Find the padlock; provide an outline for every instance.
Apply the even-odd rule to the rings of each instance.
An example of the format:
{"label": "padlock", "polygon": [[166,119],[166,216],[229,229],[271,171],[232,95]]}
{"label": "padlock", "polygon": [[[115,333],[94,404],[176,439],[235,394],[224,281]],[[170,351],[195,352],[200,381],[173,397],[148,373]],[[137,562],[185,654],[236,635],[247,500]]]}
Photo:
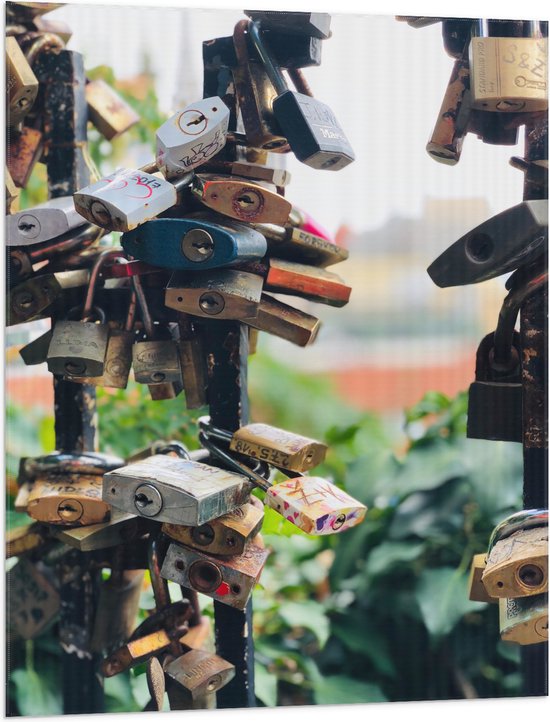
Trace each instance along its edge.
{"label": "padlock", "polygon": [[47,476],[69,474],[77,476],[81,474],[102,476],[105,472],[122,466],[124,462],[120,457],[97,452],[74,453],[64,452],[53,452],[53,453],[37,457],[25,457],[20,460],[18,475],[18,484],[31,483],[37,479]]}
{"label": "padlock", "polygon": [[23,125],[20,130],[10,133],[6,157],[7,168],[16,187],[24,189],[27,185],[32,172],[37,162],[41,159],[43,150],[43,135],[41,131],[37,129]]}
{"label": "padlock", "polygon": [[32,108],[38,92],[38,81],[31,68],[15,37],[9,35],[6,39],[6,66],[7,78],[6,87],[8,108],[7,109],[7,120],[10,127],[18,125]]}
{"label": "padlock", "polygon": [[263,63],[265,70],[277,93],[277,97],[273,100],[273,113],[281,129],[297,159],[315,169],[340,170],[355,160],[354,152],[330,108],[309,95],[289,90],[281,71],[275,64],[265,41],[261,36],[258,22],[249,22],[248,27],[249,35]]}
{"label": "padlock", "polygon": [[495,334],[487,334],[480,344],[476,356],[476,380],[469,386],[467,428],[467,437],[493,440],[522,442],[522,397],[521,368],[519,362],[519,337],[515,334],[508,368],[501,369],[494,362],[494,352]]}
{"label": "padlock", "polygon": [[482,580],[482,576],[486,566],[486,553],[481,553],[473,556],[470,572],[468,587],[469,591],[468,596],[469,600],[473,601],[489,603],[495,603],[499,600],[489,595]]}
{"label": "padlock", "polygon": [[110,507],[101,498],[102,485],[100,476],[92,475],[79,475],[75,477],[67,474],[54,477],[46,477],[35,481],[27,502],[27,513],[36,520],[53,524],[82,526],[104,522],[110,517]]}
{"label": "padlock", "polygon": [[172,276],[165,292],[165,305],[178,311],[204,318],[229,319],[243,320],[256,316],[262,295],[263,279],[255,274],[229,269],[218,269],[211,271],[199,271],[192,274],[176,271]]}
{"label": "padlock", "polygon": [[79,214],[91,222],[110,231],[126,232],[133,229],[172,207],[178,202],[179,192],[190,183],[192,175],[188,174],[172,183],[143,170],[122,169],[74,193],[74,206]]}
{"label": "padlock", "polygon": [[12,178],[7,166],[5,168],[6,203],[6,210],[7,214],[16,213],[19,209],[19,205],[20,191],[15,184]]}
{"label": "padlock", "polygon": [[180,359],[186,406],[189,409],[199,408],[207,404],[208,377],[207,372],[206,357],[201,329],[194,324],[184,314],[180,314],[178,322],[180,335],[179,344]]}
{"label": "padlock", "polygon": [[331,18],[330,14],[325,13],[292,12],[284,11],[244,10],[244,14],[248,16],[251,20],[261,22],[263,28],[278,31],[283,31],[290,35],[305,35],[315,37],[322,40],[330,38],[331,33],[330,28]]}
{"label": "padlock", "polygon": [[8,296],[9,300],[7,325],[22,323],[29,321],[36,317],[47,308],[66,290],[88,286],[91,273],[86,269],[80,269],[35,275],[10,289]]}
{"label": "padlock", "polygon": [[[148,660],[153,656],[165,651],[173,644],[174,638],[170,636],[166,630],[160,629],[142,637],[128,642],[121,647],[110,654],[102,663],[100,668],[103,676],[109,678],[140,664]],[[181,636],[181,631],[177,633]]]}
{"label": "padlock", "polygon": [[45,631],[53,624],[59,614],[60,604],[60,596],[54,585],[54,578],[43,564],[39,562],[33,563],[22,557],[7,573],[6,584],[9,591],[6,604],[8,628],[12,634],[27,640],[36,638]]}
{"label": "padlock", "polygon": [[65,234],[81,226],[85,225],[86,221],[75,211],[71,195],[52,199],[44,203],[8,216],[7,221],[7,245],[11,247],[24,246],[29,246],[44,242]]}
{"label": "padlock", "polygon": [[237,177],[218,176],[209,174],[198,174],[194,177],[191,189],[194,197],[207,207],[217,212],[243,222],[268,223],[283,224],[288,221],[292,205],[280,195],[274,193],[259,185]]}
{"label": "padlock", "polygon": [[105,474],[103,482],[103,499],[114,508],[165,522],[195,526],[200,526],[232,510],[248,501],[250,486],[248,479],[240,474],[229,472],[198,462],[158,454],[136,463],[128,465]]}
{"label": "padlock", "polygon": [[469,43],[472,33],[472,20],[468,18],[442,18],[442,35],[444,48],[448,55],[458,60],[462,56],[464,49]]}
{"label": "padlock", "polygon": [[250,543],[241,555],[220,559],[200,551],[172,542],[167,551],[160,573],[164,578],[213,598],[218,601],[238,609],[244,609],[260,576],[270,551]]}
{"label": "padlock", "polygon": [[241,20],[235,26],[233,36],[233,42],[236,55],[238,61],[236,66],[231,68],[236,100],[246,135],[246,144],[254,148],[281,153],[289,152],[290,148],[274,116],[272,105],[276,92],[264,68],[261,63],[251,62],[248,49],[247,20]]}
{"label": "padlock", "polygon": [[291,177],[290,171],[280,168],[276,168],[258,163],[241,161],[225,161],[214,158],[206,164],[202,170],[205,172],[220,173],[237,176],[243,178],[270,183],[278,187],[284,187],[289,184]]}
{"label": "padlock", "polygon": [[[91,279],[83,309],[83,317],[81,321],[75,321],[66,319],[57,321],[54,326],[47,359],[48,369],[51,373],[69,378],[86,376],[91,377],[98,377],[103,375],[110,330],[105,321],[105,314],[100,308],[92,306],[95,284]],[[100,319],[99,323],[90,320],[94,314]],[[78,309],[70,309],[68,316],[72,315]]]}
{"label": "padlock", "polygon": [[434,283],[440,287],[447,287],[481,282],[511,271],[536,259],[547,251],[548,219],[548,199],[525,201],[494,216],[467,233],[452,245],[433,262],[427,270]]}
{"label": "padlock", "polygon": [[27,509],[28,499],[33,487],[32,483],[23,481],[21,482],[16,496],[14,500],[14,511],[21,513],[26,513]]}
{"label": "padlock", "polygon": [[6,559],[20,556],[44,546],[47,540],[47,529],[42,525],[36,522],[6,530],[5,542],[6,544]]}
{"label": "padlock", "polygon": [[436,123],[426,147],[428,154],[436,161],[450,165],[454,165],[459,161],[462,149],[463,142],[468,130],[471,113],[470,76],[467,45],[461,56],[455,61],[449,82],[445,92]]}
{"label": "padlock", "polygon": [[170,683],[175,683],[185,689],[192,699],[197,699],[216,692],[232,680],[235,675],[235,667],[217,655],[200,650],[190,650],[165,666],[164,670],[167,677],[167,688],[170,695]]}
{"label": "padlock", "polygon": [[472,107],[482,110],[506,112],[526,112],[545,111],[548,106],[547,65],[547,39],[541,36],[539,22],[532,21],[530,37],[495,37],[493,28],[499,21],[494,22],[480,19],[473,26],[474,35],[471,39],[469,54],[470,66]]}
{"label": "padlock", "polygon": [[174,270],[200,270],[221,267],[245,260],[262,258],[267,250],[267,242],[262,234],[244,224],[216,215],[208,214],[204,220],[201,213],[201,218],[166,218],[151,220],[134,230],[123,235],[121,241],[126,253],[149,264]]}
{"label": "padlock", "polygon": [[250,262],[239,265],[239,269],[261,275],[264,279],[264,290],[272,292],[297,296],[315,302],[341,307],[348,303],[351,292],[351,287],[345,285],[342,279],[336,274],[317,267],[276,258],[270,258],[269,260]]}
{"label": "padlock", "polygon": [[200,427],[199,439],[202,445],[229,468],[245,475],[255,484],[266,492],[264,503],[276,511],[308,534],[319,535],[338,533],[360,524],[363,520],[368,508],[327,480],[319,477],[297,476],[280,483],[274,484],[258,472],[243,464],[218,445],[208,433],[209,428],[204,419],[198,423]]}
{"label": "padlock", "polygon": [[90,648],[92,652],[109,654],[127,640],[134,628],[139,609],[140,598],[144,580],[144,570],[119,568],[119,564],[123,557],[120,551],[116,550],[113,555],[113,565],[109,579],[103,581],[100,588],[95,617],[90,643]]}
{"label": "padlock", "polygon": [[499,611],[500,633],[503,641],[512,642],[522,645],[530,645],[548,641],[548,593],[514,599],[499,598]]}
{"label": "padlock", "polygon": [[88,552],[112,547],[132,541],[143,531],[143,518],[114,509],[111,511],[109,520],[105,522],[72,528],[62,527],[50,527],[50,534],[60,541],[83,552]]}
{"label": "padlock", "polygon": [[141,118],[128,103],[122,99],[118,93],[102,79],[86,82],[85,93],[88,110],[88,118],[100,133],[109,141],[117,138],[139,122]]}
{"label": "padlock", "polygon": [[267,463],[278,468],[299,472],[308,471],[323,462],[328,449],[326,445],[316,440],[263,423],[253,423],[242,426],[233,432],[218,428],[211,424],[209,417],[205,416],[199,419],[199,424],[202,431],[212,438],[229,443],[229,450]]}
{"label": "padlock", "polygon": [[[284,30],[266,29],[262,22],[262,34],[266,39],[275,61],[280,68],[291,69],[320,66],[322,57],[322,39],[312,35],[306,34],[291,34]],[[250,59],[255,60],[253,52]]]}
{"label": "padlock", "polygon": [[240,554],[244,551],[245,547],[260,531],[264,519],[263,507],[248,503],[226,514],[203,525],[196,527],[164,523],[162,527],[162,532],[172,539],[188,546],[219,556],[232,556]]}
{"label": "padlock", "polygon": [[156,137],[157,141],[156,158],[159,170],[168,178],[178,177],[201,165],[222,149],[225,145],[230,113],[228,108],[219,96],[215,96],[197,101],[174,115],[157,130]]}
{"label": "padlock", "polygon": [[315,235],[300,228],[289,225],[283,227],[271,224],[253,224],[253,227],[265,237],[268,245],[268,256],[322,267],[326,267],[347,260],[350,253],[344,248],[320,236]]}
{"label": "padlock", "polygon": [[[486,566],[482,578],[484,586],[492,597],[515,598],[544,593],[548,591],[548,512],[541,510],[531,510],[517,513],[501,522],[494,530],[489,543]],[[541,526],[531,526],[535,522]]]}
{"label": "padlock", "polygon": [[242,321],[252,327],[283,339],[300,346],[307,346],[314,342],[321,326],[321,322],[318,318],[299,310],[272,297],[262,292],[260,301],[255,318],[248,317]]}

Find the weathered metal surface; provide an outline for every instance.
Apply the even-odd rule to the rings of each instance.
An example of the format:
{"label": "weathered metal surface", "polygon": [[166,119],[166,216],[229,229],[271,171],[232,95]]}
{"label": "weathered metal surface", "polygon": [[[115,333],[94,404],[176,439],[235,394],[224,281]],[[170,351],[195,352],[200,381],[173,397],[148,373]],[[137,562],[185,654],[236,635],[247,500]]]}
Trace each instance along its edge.
{"label": "weathered metal surface", "polygon": [[88,106],[88,115],[89,119],[97,129],[108,141],[118,137],[140,121],[140,117],[129,104],[124,101],[116,91],[101,79],[97,79],[86,84],[85,95]]}
{"label": "weathered metal surface", "polygon": [[215,692],[227,684],[235,675],[235,667],[218,656],[201,650],[190,650],[166,666],[165,671],[166,675],[187,690],[193,699],[202,697],[206,694]]}
{"label": "weathered metal surface", "polygon": [[60,607],[60,598],[58,592],[44,573],[45,571],[26,559],[21,559],[8,571],[6,582],[9,593],[7,599],[7,609],[8,625],[12,633],[16,634],[24,639],[33,639],[45,630],[57,618]]}
{"label": "weathered metal surface", "polygon": [[6,158],[6,162],[8,170],[16,187],[25,189],[33,169],[42,156],[43,148],[43,136],[41,131],[32,127],[23,126],[20,132],[10,131],[8,138],[8,144]]}
{"label": "weathered metal surface", "polygon": [[321,327],[321,322],[318,318],[290,306],[262,292],[261,300],[256,316],[252,318],[246,318],[245,323],[252,327],[280,337],[300,346],[306,346],[313,343]]}
{"label": "weathered metal surface", "polygon": [[[523,645],[535,645],[548,640],[548,594],[539,594],[539,595],[509,599],[503,598],[499,599],[500,632],[503,640]],[[544,694],[542,690],[537,694]]]}

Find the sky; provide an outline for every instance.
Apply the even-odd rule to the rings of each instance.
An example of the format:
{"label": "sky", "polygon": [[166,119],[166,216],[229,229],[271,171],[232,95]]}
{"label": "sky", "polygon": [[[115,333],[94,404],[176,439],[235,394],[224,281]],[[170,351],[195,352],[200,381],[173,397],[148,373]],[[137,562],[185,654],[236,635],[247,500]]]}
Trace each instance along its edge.
{"label": "sky", "polygon": [[[357,232],[379,228],[392,216],[419,217],[428,198],[486,198],[492,215],[517,203],[521,197],[523,174],[509,166],[509,157],[521,154],[521,145],[508,147],[486,145],[472,135],[467,136],[460,162],[454,167],[437,163],[426,154],[425,145],[433,128],[454,61],[443,50],[440,24],[417,30],[395,20],[393,15],[370,15],[350,13],[352,2],[337,3],[345,13],[332,13],[332,37],[323,43],[322,66],[304,70],[315,96],[331,107],[354,148],[356,161],[339,172],[317,171],[298,162],[291,153],[285,156],[292,178],[287,197],[297,206],[306,210],[333,234],[342,223]],[[174,113],[182,103],[190,102],[202,96],[202,40],[231,34],[235,23],[243,17],[241,10],[173,7],[160,9],[159,5],[87,5],[80,2],[55,10],[50,16],[66,20],[75,33],[68,46],[83,51],[87,69],[102,63],[111,64],[118,79],[128,78],[140,71],[143,51],[147,51],[157,78],[157,87],[162,109]],[[476,13],[467,4],[459,10],[461,15]],[[407,11],[406,3],[398,3],[393,12]],[[464,232],[473,225],[464,217]],[[256,2],[255,6],[270,7],[269,3]],[[291,3],[293,10],[305,5]],[[419,12],[426,3],[417,3]],[[221,2],[207,4],[229,5]]]}

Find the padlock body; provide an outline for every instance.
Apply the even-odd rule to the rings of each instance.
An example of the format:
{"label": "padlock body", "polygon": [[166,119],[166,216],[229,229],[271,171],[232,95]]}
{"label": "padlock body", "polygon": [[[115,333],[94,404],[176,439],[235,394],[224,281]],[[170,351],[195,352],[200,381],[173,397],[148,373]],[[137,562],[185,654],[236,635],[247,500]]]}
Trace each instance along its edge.
{"label": "padlock body", "polygon": [[74,193],[74,205],[79,214],[91,222],[111,231],[128,231],[156,217],[162,212],[175,205],[177,201],[177,192],[173,184],[152,174],[137,170],[122,169]]}
{"label": "padlock body", "polygon": [[474,381],[469,389],[467,427],[467,434],[468,438],[518,442],[522,442],[522,387],[520,383],[502,383],[486,381]]}
{"label": "padlock body", "polygon": [[55,620],[58,615],[60,607],[60,596],[50,580],[45,574],[46,570],[22,557],[7,573],[6,581],[9,597],[7,608],[8,626],[11,632],[26,640],[36,638]]}
{"label": "padlock body", "polygon": [[276,484],[266,491],[265,503],[308,534],[319,535],[338,533],[361,523],[367,510],[365,506],[325,479],[317,477],[304,476],[295,478]]}
{"label": "padlock body", "polygon": [[132,360],[135,382],[150,385],[169,383],[181,383],[181,371],[178,347],[175,341],[169,339],[165,340],[141,341],[132,345]]}
{"label": "padlock body", "polygon": [[527,112],[544,111],[548,108],[547,52],[547,38],[487,37],[472,37],[470,45],[470,84],[472,99],[472,107],[482,110],[509,112]]}
{"label": "padlock body", "polygon": [[487,563],[482,577],[484,586],[492,597],[515,598],[540,594],[548,591],[548,526],[542,526],[529,529],[519,530],[494,544],[487,556]]}
{"label": "padlock body", "polygon": [[102,477],[98,475],[88,475],[82,474],[75,476],[67,474],[53,477],[46,477],[35,481],[27,501],[27,513],[36,520],[53,524],[72,526],[83,526],[105,522],[110,518],[110,506],[102,500]]}
{"label": "padlock body", "polygon": [[175,543],[171,543],[166,554],[161,573],[163,577],[176,583],[204,594],[225,604],[243,610],[259,578],[270,551],[250,543],[241,555],[222,559]]}
{"label": "padlock body", "polygon": [[68,377],[77,376],[101,376],[104,371],[104,363],[108,345],[109,329],[107,325],[85,322],[63,320],[57,322],[54,327],[47,357],[48,368],[51,373]]}
{"label": "padlock body", "polygon": [[229,512],[248,501],[251,486],[245,476],[200,463],[158,454],[139,462],[122,467],[103,475],[103,499],[117,509],[171,523],[198,526]]}
{"label": "padlock body", "polygon": [[356,159],[353,150],[330,108],[315,98],[293,91],[287,90],[273,100],[273,111],[280,126],[298,160],[315,169],[340,170]]}
{"label": "padlock body", "polygon": [[81,382],[104,387],[125,389],[127,386],[129,375],[132,364],[132,352],[134,336],[133,332],[119,329],[114,329],[110,331],[104,365],[104,371],[102,375],[98,377],[90,377],[76,378],[70,379],[76,382]]}
{"label": "padlock body", "polygon": [[165,672],[168,677],[188,691],[193,699],[196,699],[217,691],[227,684],[235,675],[235,667],[217,655],[201,650],[191,650],[169,663],[165,668]]}
{"label": "padlock body", "polygon": [[320,320],[313,316],[282,302],[275,298],[263,293],[256,314],[253,318],[248,317],[243,321],[249,326],[287,340],[299,346],[306,346],[314,342],[321,325]]}
{"label": "padlock body", "polygon": [[230,445],[230,449],[239,453],[261,460],[278,467],[294,471],[303,472],[312,469],[324,460],[327,450],[327,446],[318,441],[266,424],[254,423],[245,425],[234,432]]}
{"label": "padlock body", "polygon": [[505,641],[512,642],[522,645],[537,644],[548,640],[548,594],[541,594],[533,596],[523,597],[515,599],[499,598],[499,618],[501,638]]}
{"label": "padlock body", "polygon": [[157,144],[156,159],[159,168],[167,178],[180,176],[199,166],[221,150],[225,145],[230,113],[228,108],[217,95],[193,103],[167,120],[157,131]]}
{"label": "padlock body", "polygon": [[262,526],[264,515],[263,510],[252,503],[248,503],[200,527],[194,527],[164,523],[161,531],[172,539],[188,546],[219,556],[233,556],[243,553],[246,544],[258,534]]}
{"label": "padlock body", "polygon": [[114,89],[101,79],[97,79],[87,83],[85,89],[86,100],[88,107],[88,115],[89,119],[97,129],[107,140],[111,140],[121,135],[140,121],[140,117],[129,104],[124,101]]}
{"label": "padlock body", "polygon": [[22,121],[25,116],[32,108],[38,92],[38,81],[32,70],[15,37],[9,35],[6,39],[6,68],[7,76],[6,89],[9,103],[7,118],[9,126],[13,127]]}

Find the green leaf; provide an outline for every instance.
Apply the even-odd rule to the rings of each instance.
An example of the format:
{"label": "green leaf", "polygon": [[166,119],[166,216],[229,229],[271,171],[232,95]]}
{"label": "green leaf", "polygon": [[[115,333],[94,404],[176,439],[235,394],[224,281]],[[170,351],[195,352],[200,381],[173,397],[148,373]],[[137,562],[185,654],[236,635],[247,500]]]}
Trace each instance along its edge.
{"label": "green leaf", "polygon": [[389,677],[395,677],[396,671],[389,649],[387,640],[381,632],[378,626],[365,615],[363,609],[359,613],[349,610],[347,614],[341,614],[332,622],[332,632],[344,645],[350,651],[368,658],[372,664],[380,673]]}
{"label": "green leaf", "polygon": [[368,576],[373,577],[386,573],[393,573],[397,564],[402,563],[409,563],[419,557],[424,550],[425,546],[423,542],[414,543],[393,541],[383,542],[374,548],[369,555],[365,567],[365,572]]}
{"label": "green leaf", "polygon": [[459,570],[448,567],[424,570],[419,579],[415,594],[424,622],[432,638],[437,640],[451,631],[464,615],[484,607],[486,603],[480,602],[471,602],[468,598],[468,572],[462,574]]}
{"label": "green leaf", "polygon": [[15,697],[21,716],[35,716],[59,715],[63,713],[60,689],[48,685],[48,681],[30,669],[16,669],[11,675],[11,680],[15,686]]}
{"label": "green leaf", "polygon": [[347,704],[377,702],[388,702],[387,698],[382,692],[378,685],[364,682],[340,675],[333,675],[322,678],[322,680],[315,688],[315,696],[317,704]]}
{"label": "green leaf", "polygon": [[255,695],[268,707],[273,707],[277,706],[277,675],[271,672],[262,664],[256,661],[255,664]]}
{"label": "green leaf", "polygon": [[130,674],[127,672],[109,678],[105,678],[104,688],[105,694],[106,712],[139,711],[141,709],[134,698],[130,678]]}
{"label": "green leaf", "polygon": [[6,529],[10,530],[27,525],[33,521],[27,514],[18,512],[8,509],[6,512]]}
{"label": "green leaf", "polygon": [[324,608],[321,604],[312,600],[305,600],[300,602],[287,601],[279,608],[279,615],[288,626],[292,628],[303,628],[308,629],[314,633],[318,640],[321,647],[326,643],[329,635],[329,621]]}

